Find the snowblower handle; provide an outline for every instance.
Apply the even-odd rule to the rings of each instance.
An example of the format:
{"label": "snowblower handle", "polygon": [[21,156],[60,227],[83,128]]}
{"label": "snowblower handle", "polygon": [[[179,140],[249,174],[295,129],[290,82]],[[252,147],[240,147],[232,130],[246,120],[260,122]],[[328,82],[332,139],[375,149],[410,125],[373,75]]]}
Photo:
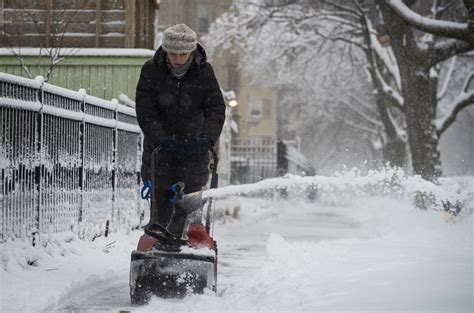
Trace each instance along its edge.
{"label": "snowblower handle", "polygon": [[213,160],[213,161],[210,165],[210,169],[212,170],[212,174],[211,179],[210,189],[216,189],[218,186],[218,175],[217,171],[218,161],[219,161],[218,156],[216,152],[213,148],[214,147],[210,147],[210,150],[212,154]]}
{"label": "snowblower handle", "polygon": [[[212,170],[212,174],[211,178],[210,189],[214,189],[218,188],[218,177],[217,168],[219,159],[217,154],[211,145],[210,150],[212,154],[213,160],[213,161],[210,165],[210,169]],[[206,212],[205,223],[205,227],[208,234],[211,234],[211,230],[212,208],[211,210],[213,201],[212,197],[209,198],[208,208]]]}
{"label": "snowblower handle", "polygon": [[177,201],[183,199],[184,195],[184,191],[185,185],[183,182],[179,182],[172,185],[171,189],[174,193],[173,197],[170,200],[170,201],[173,205],[176,204]]}
{"label": "snowblower handle", "polygon": [[145,181],[143,186],[141,190],[141,198],[145,200],[149,199],[151,194],[152,186],[152,181],[149,179]]}

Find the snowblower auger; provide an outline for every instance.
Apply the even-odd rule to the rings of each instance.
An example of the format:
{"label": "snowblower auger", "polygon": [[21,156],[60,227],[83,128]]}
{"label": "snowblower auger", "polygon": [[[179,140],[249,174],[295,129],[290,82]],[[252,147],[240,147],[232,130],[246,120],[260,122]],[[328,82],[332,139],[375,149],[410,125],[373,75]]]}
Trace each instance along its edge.
{"label": "snowblower auger", "polygon": [[[217,288],[217,245],[212,237],[213,209],[213,198],[203,198],[202,191],[185,195],[183,191],[185,187],[183,183],[177,183],[171,188],[175,195],[172,200],[175,204],[173,214],[169,223],[166,228],[157,224],[147,225],[145,232],[140,238],[137,249],[131,255],[130,282],[129,280],[131,301],[133,305],[139,305],[147,303],[152,295],[167,298],[180,298],[189,293],[203,293],[206,287],[215,292]],[[218,182],[217,165],[218,161],[217,154],[212,149],[213,161],[210,166],[212,175],[210,188],[217,188]],[[190,222],[189,215],[195,212],[194,217]]]}

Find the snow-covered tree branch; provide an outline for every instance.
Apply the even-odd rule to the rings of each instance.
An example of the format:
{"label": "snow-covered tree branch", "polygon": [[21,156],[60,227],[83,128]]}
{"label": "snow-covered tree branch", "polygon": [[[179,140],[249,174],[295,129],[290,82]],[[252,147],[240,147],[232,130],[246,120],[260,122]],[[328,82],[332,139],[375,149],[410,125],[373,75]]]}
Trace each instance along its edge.
{"label": "snow-covered tree branch", "polygon": [[454,39],[446,39],[444,40],[438,40],[426,47],[423,52],[427,53],[427,66],[434,66],[439,63],[449,59],[454,56],[457,55],[474,50],[474,45],[467,42]]}
{"label": "snow-covered tree branch", "polygon": [[387,97],[390,101],[390,104],[397,108],[398,108],[403,111],[404,109],[403,105],[404,101],[403,97],[386,82],[377,66],[375,66],[374,70],[376,75],[375,76],[375,84],[379,87],[378,90],[383,92]]}
{"label": "snow-covered tree branch", "polygon": [[446,74],[444,78],[443,83],[441,88],[442,89],[437,92],[437,99],[438,101],[442,99],[445,96],[448,89],[448,86],[454,71],[455,71],[455,67],[457,58],[455,55],[451,60],[451,61]]}
{"label": "snow-covered tree branch", "polygon": [[383,124],[378,120],[370,116],[366,113],[361,110],[360,105],[355,105],[348,101],[342,101],[340,102],[353,112],[355,113],[366,122],[370,124],[372,127],[381,128],[383,127]]}
{"label": "snow-covered tree branch", "polygon": [[380,134],[377,130],[372,127],[358,123],[346,120],[340,120],[346,125],[357,130],[371,134],[375,136],[379,136]]}
{"label": "snow-covered tree branch", "polygon": [[470,91],[468,89],[472,82],[474,82],[474,71],[469,74],[464,83],[460,93],[459,94],[451,105],[451,110],[442,121],[438,123],[438,135],[441,136],[452,124],[456,119],[459,113],[465,108],[471,105],[474,105],[474,89]]}
{"label": "snow-covered tree branch", "polygon": [[13,48],[11,48],[9,49],[13,55],[15,55],[23,71],[25,71],[26,74],[28,78],[32,79],[34,78],[30,71],[29,67],[25,64],[23,56],[21,51],[22,47],[20,45],[17,49]]}
{"label": "snow-covered tree branch", "polygon": [[[416,13],[406,6],[402,0],[385,0],[385,3],[389,6],[408,24],[422,31],[438,36],[459,39],[468,42],[472,45],[474,45],[474,33],[471,19],[468,23],[462,23],[439,20],[428,18]],[[472,0],[464,0],[465,3],[468,10],[473,10],[474,5]]]}
{"label": "snow-covered tree branch", "polygon": [[365,20],[369,34],[370,41],[370,45],[372,49],[376,54],[378,58],[382,61],[385,67],[391,75],[395,82],[398,90],[401,90],[401,83],[399,69],[390,47],[383,48],[376,36],[376,32],[373,28],[371,23],[367,18]]}
{"label": "snow-covered tree branch", "polygon": [[[414,6],[415,1],[387,0],[315,1],[277,0],[239,0],[234,3],[233,10],[212,26],[206,43],[212,47],[228,48],[232,46],[243,48],[253,56],[247,60],[253,72],[273,70],[274,81],[282,86],[286,84],[296,85],[310,100],[300,102],[305,103],[306,114],[302,113],[301,118],[309,119],[309,112],[316,114],[323,112],[337,121],[338,117],[333,115],[343,113],[328,104],[351,102],[351,114],[342,114],[357,125],[365,119],[353,109],[365,112],[361,104],[350,100],[350,95],[344,92],[354,92],[354,88],[348,88],[331,100],[326,91],[337,87],[328,83],[338,84],[347,71],[368,71],[373,94],[370,98],[378,119],[384,126],[380,131],[384,140],[383,152],[395,165],[405,166],[406,149],[405,144],[409,144],[414,171],[427,179],[436,179],[441,173],[436,129],[433,125],[437,115],[438,97],[446,93],[450,73],[454,73],[454,64],[442,85],[438,83],[438,69],[434,67],[456,55],[474,50],[472,23],[472,0],[464,0],[465,7],[469,9],[468,23],[463,20],[450,22],[439,20],[443,14],[453,20],[459,18],[459,3],[436,0],[432,6]],[[321,79],[322,74],[336,76],[336,80]],[[455,111],[459,112],[464,106],[459,104]],[[323,63],[315,66],[315,62],[323,59]],[[301,82],[301,76],[305,77],[302,84],[294,82]],[[415,8],[424,12],[415,13]]]}

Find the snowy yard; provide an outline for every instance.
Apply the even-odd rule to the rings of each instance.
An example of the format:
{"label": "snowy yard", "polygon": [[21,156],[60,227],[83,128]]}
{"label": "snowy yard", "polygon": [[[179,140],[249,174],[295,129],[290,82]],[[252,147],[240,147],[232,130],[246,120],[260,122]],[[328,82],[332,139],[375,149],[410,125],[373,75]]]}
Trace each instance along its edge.
{"label": "snowy yard", "polygon": [[[291,0],[163,1],[0,1],[0,33],[6,38],[0,51],[0,224],[0,313],[23,312],[419,312],[474,313],[474,61],[474,0],[295,1]],[[153,177],[151,190],[168,189],[173,182],[183,181],[189,190],[206,180],[205,152],[214,145],[212,170],[218,170],[220,185],[234,185],[203,191],[203,197],[213,197],[215,208],[214,236],[218,245],[217,292],[189,293],[182,299],[153,298],[140,308],[130,304],[129,275],[130,259],[150,213],[143,214],[139,183]],[[191,271],[180,272],[178,279],[185,287]],[[181,195],[174,185],[173,205]],[[155,192],[150,199],[169,201]],[[138,273],[150,263],[140,260]],[[157,218],[162,224],[160,203]],[[169,280],[159,281],[167,289]],[[180,236],[169,236],[176,243]]]}
{"label": "snowy yard", "polygon": [[[432,210],[422,211],[413,207],[411,199],[396,198],[387,196],[360,196],[349,199],[327,198],[312,202],[291,197],[285,200],[274,198],[251,198],[230,196],[216,203],[218,212],[229,212],[216,222],[215,233],[219,246],[218,294],[193,295],[181,300],[153,298],[147,306],[131,307],[129,303],[128,274],[130,254],[140,235],[139,231],[114,233],[107,238],[99,237],[93,242],[79,241],[74,234],[52,235],[44,248],[34,248],[21,241],[2,243],[1,312],[94,312],[98,311],[167,312],[310,312],[317,311],[364,312],[473,312],[473,241],[472,188],[464,212],[450,223],[443,212]],[[222,188],[220,194],[253,188],[257,185]],[[471,189],[473,180],[469,179],[467,189]]]}

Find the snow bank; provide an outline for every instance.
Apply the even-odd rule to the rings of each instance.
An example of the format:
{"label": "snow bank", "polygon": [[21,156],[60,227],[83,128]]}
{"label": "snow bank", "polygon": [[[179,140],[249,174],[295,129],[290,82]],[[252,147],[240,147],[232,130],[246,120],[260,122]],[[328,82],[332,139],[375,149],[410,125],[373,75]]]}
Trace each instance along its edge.
{"label": "snow bank", "polygon": [[[96,286],[101,282],[117,275],[118,271],[126,271],[129,265],[130,251],[136,246],[136,240],[126,234],[115,234],[110,238],[101,237],[92,242],[82,241],[73,233],[52,234],[41,243],[34,247],[30,243],[23,240],[10,240],[0,245],[1,255],[2,255],[0,272],[0,312],[38,312],[49,306],[53,308],[61,301],[63,297],[72,291],[79,292],[82,288],[86,289]],[[53,311],[45,309],[45,313]]]}

